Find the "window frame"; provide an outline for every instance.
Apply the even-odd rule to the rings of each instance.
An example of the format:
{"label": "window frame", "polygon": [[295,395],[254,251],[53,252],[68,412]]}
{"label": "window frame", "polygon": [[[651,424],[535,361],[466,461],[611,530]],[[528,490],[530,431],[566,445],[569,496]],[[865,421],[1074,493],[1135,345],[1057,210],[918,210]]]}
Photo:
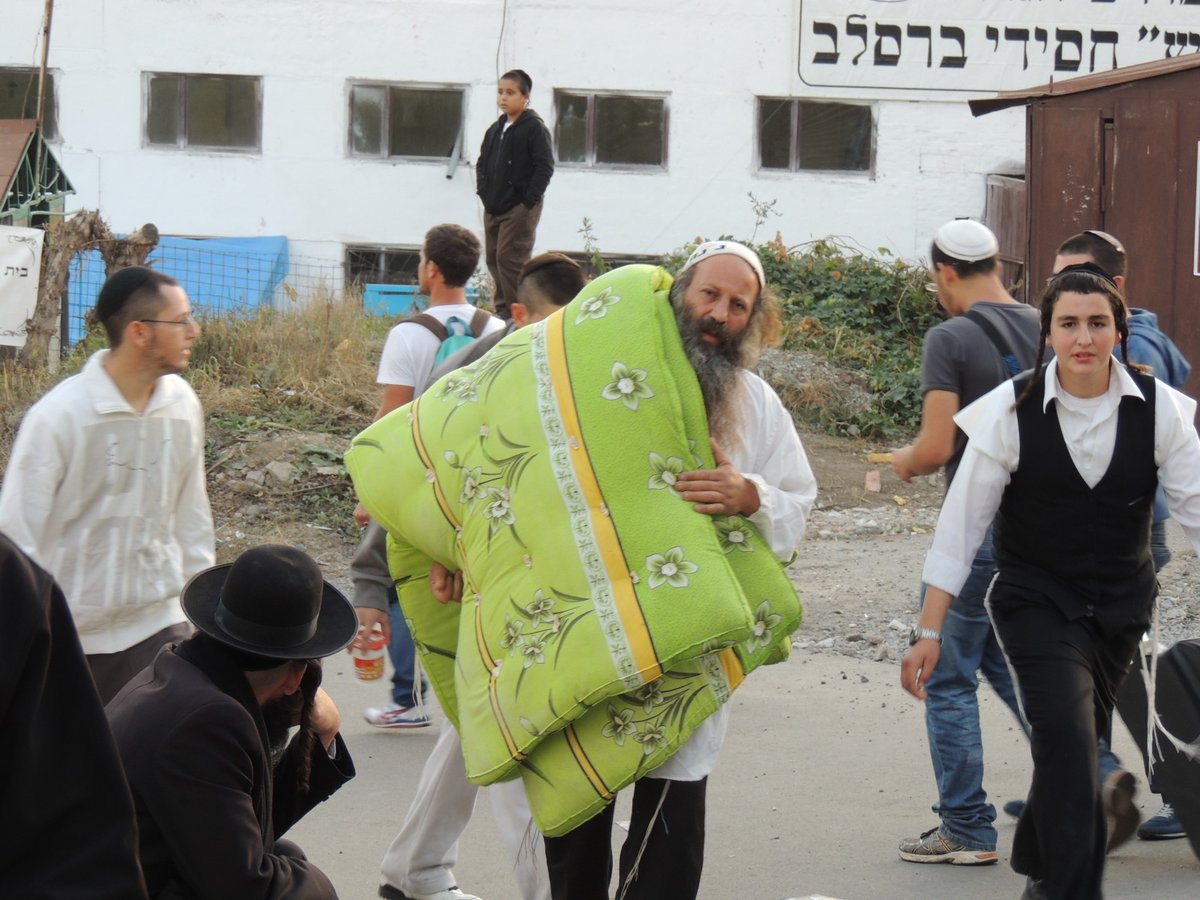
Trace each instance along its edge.
{"label": "window frame", "polygon": [[[439,83],[403,82],[369,79],[349,79],[346,84],[345,107],[347,114],[345,137],[347,158],[357,160],[429,162],[445,164],[455,159],[453,151],[445,156],[390,154],[392,90],[433,91],[448,93],[458,93],[460,101],[459,108],[459,135],[457,160],[462,163],[466,158],[466,136],[465,131],[467,124],[469,85],[449,82]],[[383,114],[380,124],[381,150],[377,153],[358,152],[354,148],[353,128],[354,124],[354,89],[359,88],[383,88],[385,99]]]}
{"label": "window frame", "polygon": [[[45,96],[43,114],[48,110],[54,114],[48,117],[44,115],[41,128],[43,138],[48,141],[57,142],[61,140],[61,132],[59,128],[57,86],[60,70],[47,67],[46,73],[48,82]],[[36,90],[39,68],[32,66],[12,65],[2,64],[0,68],[0,79],[9,74],[30,78],[30,95],[32,103],[36,106]]]}
{"label": "window frame", "polygon": [[354,243],[343,243],[343,264],[344,284],[349,285],[356,283],[359,276],[351,274],[350,257],[352,253],[364,254],[373,252],[377,257],[374,276],[370,279],[357,282],[361,284],[417,284],[419,278],[415,268],[411,279],[402,281],[388,280],[387,269],[387,258],[389,254],[420,256],[421,245]]}
{"label": "window frame", "polygon": [[[820,99],[805,97],[790,97],[766,95],[756,95],[754,106],[756,168],[757,174],[790,175],[812,173],[826,175],[873,177],[875,173],[877,142],[877,104],[873,101],[859,101],[835,99]],[[799,124],[801,104],[820,105],[831,105],[867,108],[870,116],[870,144],[867,167],[863,168],[830,168],[802,167],[799,162],[800,153]],[[789,164],[787,168],[763,166],[763,137],[761,107],[764,102],[787,102],[789,114]]]}
{"label": "window frame", "polygon": [[[553,146],[556,166],[578,170],[618,171],[644,173],[667,172],[669,163],[669,127],[670,119],[669,92],[632,91],[555,88],[553,92],[554,123],[553,134]],[[601,162],[596,159],[597,145],[596,135],[597,97],[645,99],[661,101],[662,158],[660,163],[619,163]],[[558,113],[560,96],[583,97],[587,98],[587,113],[585,118],[584,161],[562,160],[559,154],[559,123]]]}
{"label": "window frame", "polygon": [[[263,76],[225,73],[145,71],[142,74],[143,101],[142,106],[142,147],[154,150],[230,154],[242,156],[261,155],[263,142]],[[221,79],[231,81],[252,82],[255,88],[256,132],[254,146],[214,145],[187,142],[188,110],[188,96],[187,83],[189,79]],[[179,78],[179,87],[177,99],[177,130],[175,143],[154,142],[149,139],[151,84],[155,78]]]}

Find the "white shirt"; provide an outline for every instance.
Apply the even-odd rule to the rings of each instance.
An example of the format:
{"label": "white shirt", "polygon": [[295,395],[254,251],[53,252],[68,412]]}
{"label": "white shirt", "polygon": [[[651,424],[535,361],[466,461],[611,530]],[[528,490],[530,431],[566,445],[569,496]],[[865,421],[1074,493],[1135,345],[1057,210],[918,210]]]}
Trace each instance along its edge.
{"label": "white shirt", "polygon": [[[417,396],[425,389],[441,343],[433,332],[419,323],[401,321],[390,330],[381,356],[377,384],[411,386]],[[457,316],[469,327],[478,309],[469,303],[432,306],[424,312],[445,324],[450,317]],[[482,334],[489,334],[505,327],[505,323],[497,317],[491,317]]]}
{"label": "white shirt", "polygon": [[[802,538],[817,491],[816,482],[790,415],[772,388],[756,374],[742,370],[738,388],[742,395],[737,430],[741,444],[722,448],[736,469],[755,484],[758,490],[760,507],[750,518],[780,560],[790,562]],[[728,724],[729,708],[727,702],[704,721],[671,758],[650,773],[649,777],[682,781],[695,781],[707,776],[715,766]]]}
{"label": "white shirt", "polygon": [[[1002,495],[1020,461],[1019,430],[1013,404],[1015,396],[1012,382],[1005,382],[956,414],[955,421],[970,439],[939,516],[935,537],[924,568],[923,581],[957,596],[966,580],[975,554],[1000,505]],[[1078,398],[1066,393],[1057,380],[1057,359],[1050,362],[1045,373],[1043,397],[1031,396],[1024,402],[1056,403],[1060,429],[1074,465],[1090,488],[1096,486],[1109,467],[1115,445],[1119,404],[1125,395],[1142,400],[1142,393],[1124,366],[1113,358],[1107,392],[1096,398]],[[1154,459],[1170,512],[1200,554],[1200,440],[1193,425],[1196,402],[1156,379]]]}
{"label": "white shirt", "polygon": [[130,406],[102,365],[107,349],[92,355],[81,372],[59,383],[27,411],[16,437],[0,493],[0,528],[59,582],[69,603],[85,654],[104,654],[125,650],[170,625],[186,621],[177,598],[189,577],[214,564],[214,533],[205,483],[203,414],[197,397],[185,380],[176,375],[161,376],[142,415]]}

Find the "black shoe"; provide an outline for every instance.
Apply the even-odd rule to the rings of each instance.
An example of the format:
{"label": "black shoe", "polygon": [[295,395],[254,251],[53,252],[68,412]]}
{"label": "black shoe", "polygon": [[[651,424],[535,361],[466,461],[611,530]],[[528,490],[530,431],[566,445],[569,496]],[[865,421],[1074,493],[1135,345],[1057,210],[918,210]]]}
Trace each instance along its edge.
{"label": "black shoe", "polygon": [[1132,801],[1136,791],[1136,780],[1132,773],[1119,769],[1109,775],[1104,783],[1102,791],[1103,804],[1108,834],[1107,851],[1110,851],[1129,840],[1137,829],[1141,819],[1139,811]]}
{"label": "black shoe", "polygon": [[1026,805],[1026,801],[1021,799],[1014,799],[1004,803],[1002,808],[1004,813],[1018,820],[1023,813]]}
{"label": "black shoe", "polygon": [[1146,820],[1137,830],[1137,836],[1144,840],[1165,840],[1187,837],[1182,825],[1171,803],[1164,803],[1157,814]]}
{"label": "black shoe", "polygon": [[1021,896],[1021,900],[1049,900],[1049,895],[1045,889],[1043,880],[1031,877],[1028,877],[1025,889]]}

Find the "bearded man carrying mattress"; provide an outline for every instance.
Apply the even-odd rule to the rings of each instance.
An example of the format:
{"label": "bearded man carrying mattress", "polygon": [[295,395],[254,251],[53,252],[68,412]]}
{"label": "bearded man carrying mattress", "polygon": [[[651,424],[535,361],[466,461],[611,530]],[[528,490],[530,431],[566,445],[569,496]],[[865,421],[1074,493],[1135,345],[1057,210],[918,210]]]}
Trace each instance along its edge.
{"label": "bearded man carrying mattress", "polygon": [[[459,719],[469,778],[481,783],[521,776],[545,842],[553,900],[609,898],[614,793],[632,782],[635,792],[628,838],[621,854],[619,895],[629,900],[694,900],[703,863],[705,788],[725,735],[728,695],[754,666],[785,659],[801,608],[781,564],[796,552],[817,488],[790,415],[767,383],[749,371],[761,347],[777,337],[778,311],[756,254],[741,244],[720,240],[699,245],[673,281],[659,268],[626,266],[596,280],[559,314],[505,339],[477,364],[437,383],[412,408],[403,408],[358,436],[346,460],[362,500],[390,533],[389,558],[402,593],[437,561],[463,571],[466,597],[460,611],[406,610],[447,716]],[[422,486],[436,495],[436,507],[418,511]]]}

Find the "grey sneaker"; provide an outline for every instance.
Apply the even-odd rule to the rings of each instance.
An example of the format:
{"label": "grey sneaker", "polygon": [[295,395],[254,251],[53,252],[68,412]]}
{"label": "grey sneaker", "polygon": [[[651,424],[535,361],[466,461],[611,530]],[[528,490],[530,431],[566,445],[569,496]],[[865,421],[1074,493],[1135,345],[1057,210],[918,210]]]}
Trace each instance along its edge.
{"label": "grey sneaker", "polygon": [[937,828],[925,832],[918,838],[903,840],[898,849],[900,858],[906,861],[921,863],[948,863],[956,865],[979,865],[994,864],[999,860],[996,850],[980,850],[967,848]]}

